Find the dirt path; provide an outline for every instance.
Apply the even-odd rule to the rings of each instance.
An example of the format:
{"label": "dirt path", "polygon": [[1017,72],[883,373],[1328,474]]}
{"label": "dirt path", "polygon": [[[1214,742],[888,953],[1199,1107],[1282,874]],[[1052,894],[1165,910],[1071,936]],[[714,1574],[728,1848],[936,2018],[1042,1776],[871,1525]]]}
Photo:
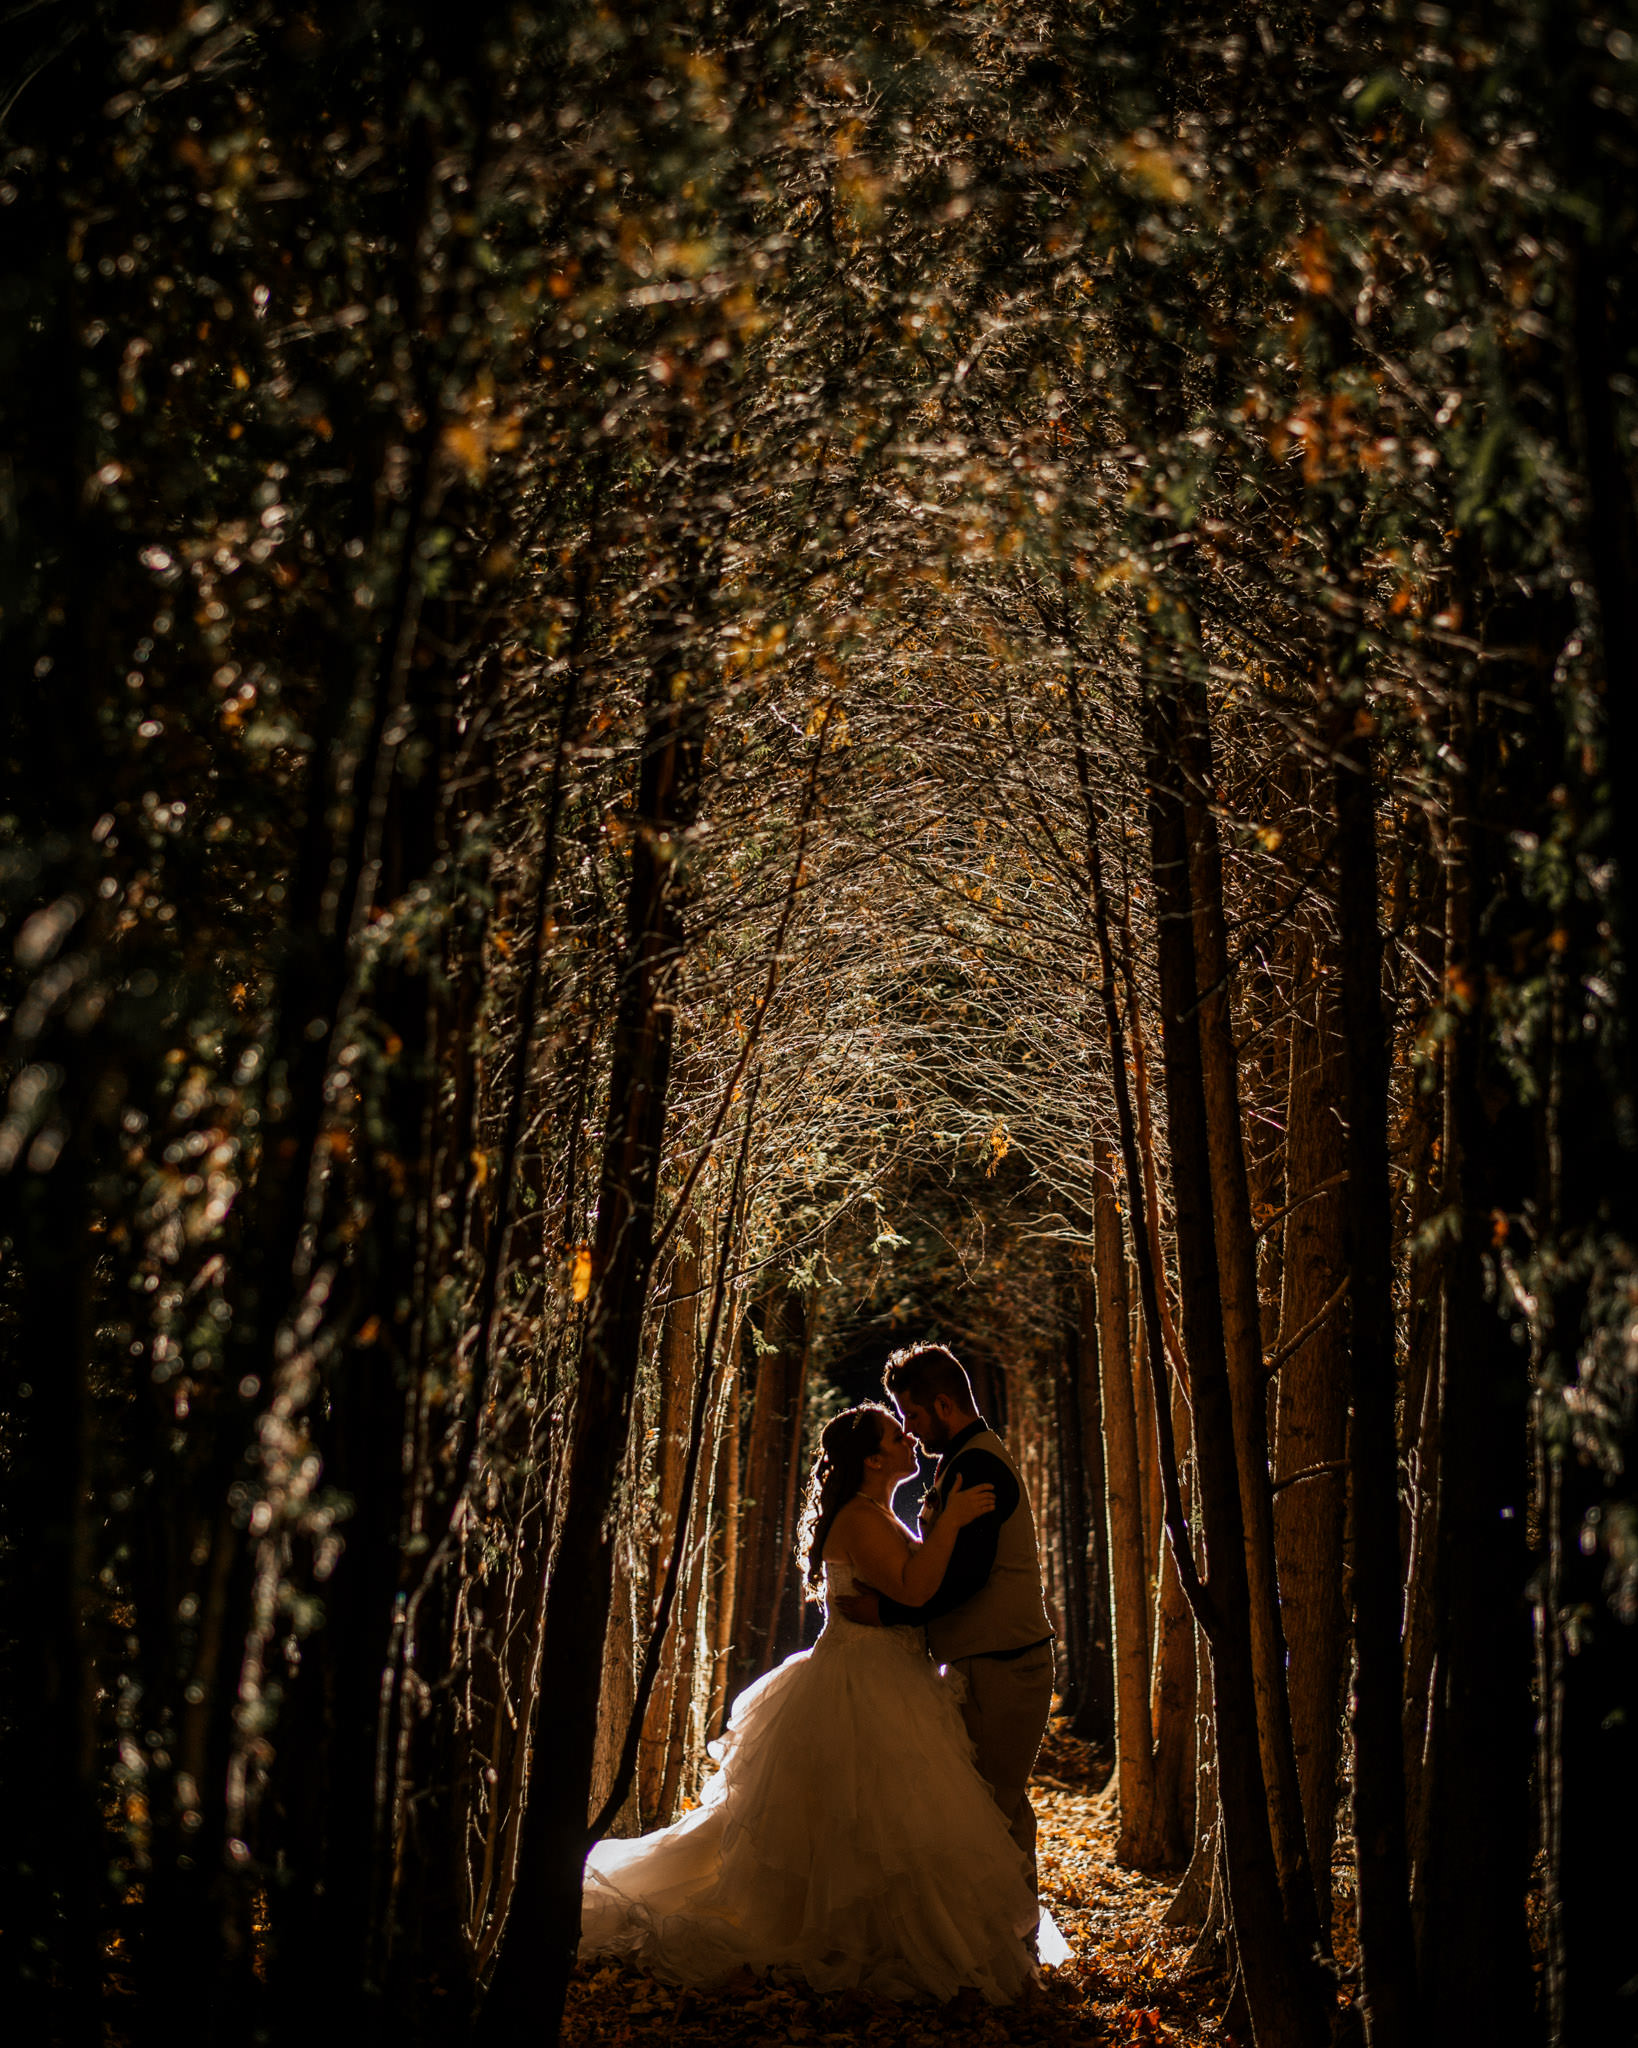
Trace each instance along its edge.
{"label": "dirt path", "polygon": [[1086,1752],[1081,1746],[1058,1736],[1050,1741],[1031,1793],[1041,1822],[1040,1855],[1044,1896],[1076,1954],[1073,1963],[1046,1975],[1040,1988],[1011,2007],[995,2008],[966,1995],[945,2006],[909,2006],[851,1995],[832,1997],[758,1984],[707,1995],[665,1987],[620,1967],[604,1965],[576,1973],[563,2034],[565,2048],[637,2048],[646,2041],[699,2044],[699,2048],[749,2048],[749,2044],[869,2044],[869,2048],[938,2048],[951,2040],[997,2048],[1080,2048],[1080,2044],[1176,2044],[1176,2048],[1216,2048],[1221,1991],[1180,1977],[1189,1940],[1159,1925],[1172,1886],[1113,1865],[1113,1812],[1089,1787]]}

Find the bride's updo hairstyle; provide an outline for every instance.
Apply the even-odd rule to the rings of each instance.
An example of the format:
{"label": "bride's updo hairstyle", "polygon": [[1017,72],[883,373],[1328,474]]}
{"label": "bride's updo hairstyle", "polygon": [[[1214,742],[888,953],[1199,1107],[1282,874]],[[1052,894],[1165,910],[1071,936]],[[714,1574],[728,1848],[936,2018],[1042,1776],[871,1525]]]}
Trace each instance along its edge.
{"label": "bride's updo hairstyle", "polygon": [[865,1481],[865,1461],[881,1448],[883,1422],[897,1419],[880,1403],[866,1403],[841,1412],[826,1425],[820,1437],[820,1450],[812,1471],[799,1541],[799,1553],[806,1549],[805,1575],[809,1598],[815,1598],[823,1577],[823,1555],[825,1544],[840,1508],[860,1491]]}

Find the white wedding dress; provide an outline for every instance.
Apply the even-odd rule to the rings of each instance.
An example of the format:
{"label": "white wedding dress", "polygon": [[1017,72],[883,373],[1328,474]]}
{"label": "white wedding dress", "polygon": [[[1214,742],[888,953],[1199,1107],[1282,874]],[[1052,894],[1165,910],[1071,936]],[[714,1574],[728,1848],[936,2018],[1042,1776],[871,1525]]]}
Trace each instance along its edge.
{"label": "white wedding dress", "polygon": [[[997,2003],[1015,1995],[1034,1972],[1026,1941],[1038,1926],[1019,1851],[976,1768],[952,1681],[939,1675],[919,1629],[857,1626],[836,1611],[835,1596],[855,1590],[848,1566],[826,1562],[827,1620],[814,1649],[791,1656],[738,1697],[700,1806],[669,1828],[634,1840],[606,1840],[594,1846],[585,1869],[582,1956],[623,1956],[668,1982],[705,1987],[747,1966],[831,1992],[851,1988],[895,1998],[945,1998],[968,1986]],[[1062,1961],[1069,1952],[1044,1910],[1037,1939],[1042,1962]]]}

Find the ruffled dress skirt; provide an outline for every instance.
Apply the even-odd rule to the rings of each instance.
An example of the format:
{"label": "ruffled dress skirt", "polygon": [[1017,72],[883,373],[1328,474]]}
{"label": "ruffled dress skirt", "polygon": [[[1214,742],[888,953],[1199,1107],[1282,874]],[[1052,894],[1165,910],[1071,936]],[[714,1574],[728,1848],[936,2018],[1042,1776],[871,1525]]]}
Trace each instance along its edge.
{"label": "ruffled dress skirt", "polygon": [[862,1627],[832,1613],[814,1649],[794,1655],[739,1696],[701,1805],[670,1828],[634,1840],[603,1840],[592,1851],[585,1874],[581,1957],[625,1957],[665,1981],[705,1988],[746,1967],[828,1992],[853,1989],[887,1997],[944,1999],[967,1987],[998,2003],[1014,1996],[1035,1971],[1027,1940],[1037,1934],[1042,1961],[1061,1961],[1068,1951],[1026,1882],[1023,1858],[976,1768],[953,1685],[933,1666],[919,1629]]}

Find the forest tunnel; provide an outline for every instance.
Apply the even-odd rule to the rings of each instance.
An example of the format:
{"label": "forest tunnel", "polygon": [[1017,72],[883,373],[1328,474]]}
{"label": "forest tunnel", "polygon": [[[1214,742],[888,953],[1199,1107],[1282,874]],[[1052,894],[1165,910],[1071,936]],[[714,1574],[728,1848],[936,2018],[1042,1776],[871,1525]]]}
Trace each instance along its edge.
{"label": "forest tunnel", "polygon": [[[1634,36],[1593,8],[1241,9],[782,6],[296,7],[211,0],[144,28],[32,9],[5,125],[0,621],[6,644],[0,1187],[4,1927],[30,2042],[473,2041],[785,2038],[1598,2044],[1638,2040],[1630,1914],[1606,1852],[1638,1829],[1638,1513],[1631,1498],[1638,1098],[1627,983],[1638,821],[1619,779],[1635,748]],[[816,1631],[796,1549],[817,1431],[919,1338],[950,1344],[1019,1463],[1040,1537],[1062,1708],[1040,1770],[1076,1961],[1014,2009],[886,2010],[756,1983],[697,2000],[575,1962],[587,1846],[686,1811],[736,1697]]]}

